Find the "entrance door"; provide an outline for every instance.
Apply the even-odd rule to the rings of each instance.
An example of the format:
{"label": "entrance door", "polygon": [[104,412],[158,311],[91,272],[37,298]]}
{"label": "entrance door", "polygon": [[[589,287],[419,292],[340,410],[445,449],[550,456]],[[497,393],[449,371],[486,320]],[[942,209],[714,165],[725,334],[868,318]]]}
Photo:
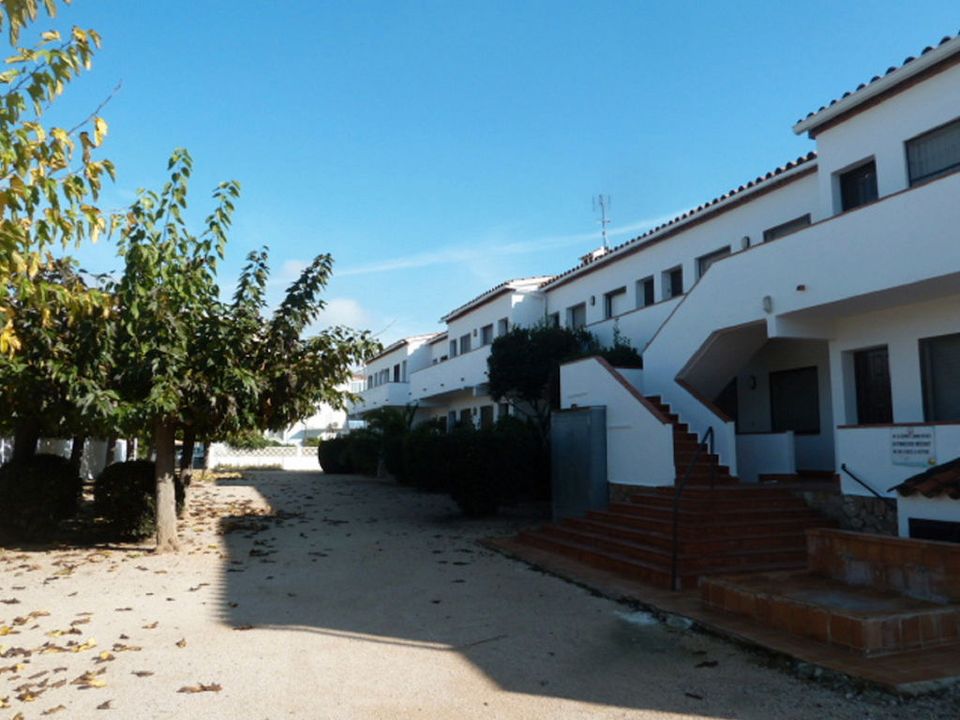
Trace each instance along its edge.
{"label": "entrance door", "polygon": [[878,424],[893,423],[889,367],[887,346],[858,351],[854,353],[854,366],[858,424]]}

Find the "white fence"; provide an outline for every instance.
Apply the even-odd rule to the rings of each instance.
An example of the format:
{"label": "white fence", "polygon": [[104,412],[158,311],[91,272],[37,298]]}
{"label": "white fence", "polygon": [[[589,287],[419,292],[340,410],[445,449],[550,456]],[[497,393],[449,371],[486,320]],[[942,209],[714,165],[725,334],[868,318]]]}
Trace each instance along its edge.
{"label": "white fence", "polygon": [[246,450],[234,448],[222,443],[215,443],[211,445],[208,463],[210,470],[220,467],[265,468],[280,468],[284,470],[319,470],[318,451],[316,447],[270,447]]}

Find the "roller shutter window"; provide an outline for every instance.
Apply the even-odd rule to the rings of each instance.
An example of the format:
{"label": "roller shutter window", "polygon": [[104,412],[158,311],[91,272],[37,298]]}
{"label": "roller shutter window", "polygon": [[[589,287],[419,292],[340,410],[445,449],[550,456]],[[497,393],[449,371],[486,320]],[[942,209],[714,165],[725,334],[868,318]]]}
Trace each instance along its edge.
{"label": "roller shutter window", "polygon": [[947,124],[908,141],[906,145],[909,176],[911,186],[952,172],[960,169],[960,119]]}

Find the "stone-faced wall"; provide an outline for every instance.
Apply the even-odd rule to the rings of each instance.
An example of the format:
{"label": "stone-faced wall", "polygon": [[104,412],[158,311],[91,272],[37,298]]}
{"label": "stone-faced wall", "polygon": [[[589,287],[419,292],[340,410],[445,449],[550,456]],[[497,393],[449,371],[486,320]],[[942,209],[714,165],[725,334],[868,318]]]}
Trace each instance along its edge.
{"label": "stone-faced wall", "polygon": [[870,496],[847,495],[833,491],[801,491],[797,492],[811,508],[836,521],[841,529],[859,532],[894,536],[898,535],[897,500],[890,498],[878,498]]}

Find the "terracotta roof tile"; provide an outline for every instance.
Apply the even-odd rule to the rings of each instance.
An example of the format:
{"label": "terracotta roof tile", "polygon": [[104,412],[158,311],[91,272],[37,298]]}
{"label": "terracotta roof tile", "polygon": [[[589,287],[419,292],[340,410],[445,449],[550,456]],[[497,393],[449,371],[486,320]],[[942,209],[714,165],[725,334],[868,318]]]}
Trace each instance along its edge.
{"label": "terracotta roof tile", "polygon": [[960,458],[936,466],[909,478],[889,490],[896,491],[902,496],[907,497],[919,493],[925,497],[930,498],[946,495],[952,499],[960,499]]}
{"label": "terracotta roof tile", "polygon": [[867,82],[859,84],[855,89],[844,92],[840,97],[832,100],[827,104],[814,111],[809,112],[806,117],[797,120],[797,124],[801,123],[819,113],[824,111],[851,96],[863,90],[881,79],[908,66],[918,58],[916,57],[922,57],[935,49],[951,41],[960,37],[960,34],[951,36],[949,35],[943,37],[936,46],[928,46],[923,49],[918,56],[907,56],[899,66],[890,66],[882,76],[878,75],[873,77]]}

